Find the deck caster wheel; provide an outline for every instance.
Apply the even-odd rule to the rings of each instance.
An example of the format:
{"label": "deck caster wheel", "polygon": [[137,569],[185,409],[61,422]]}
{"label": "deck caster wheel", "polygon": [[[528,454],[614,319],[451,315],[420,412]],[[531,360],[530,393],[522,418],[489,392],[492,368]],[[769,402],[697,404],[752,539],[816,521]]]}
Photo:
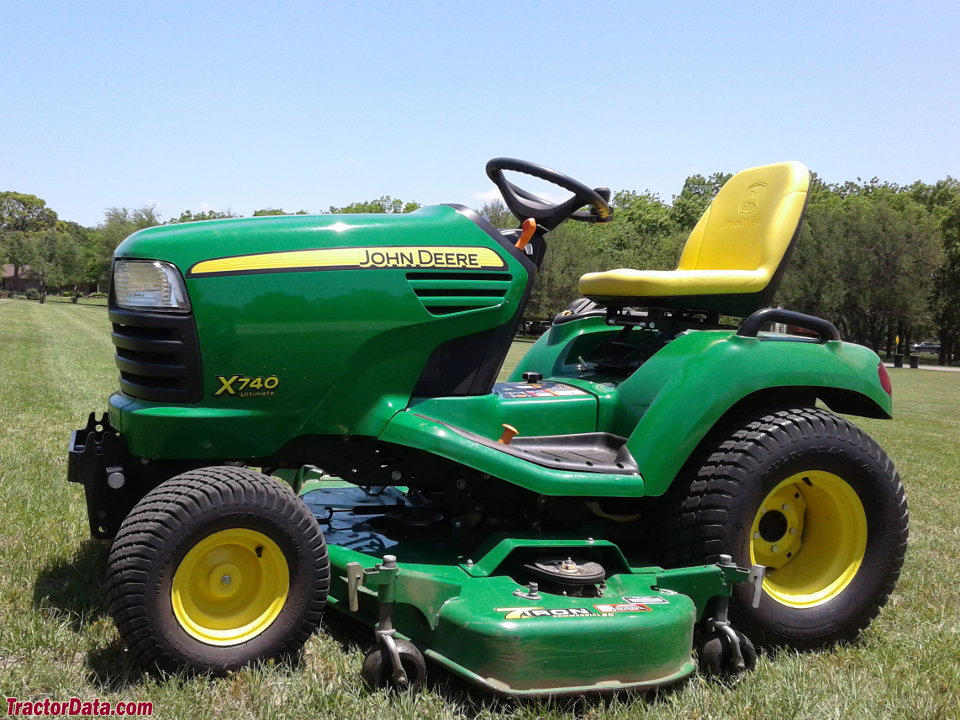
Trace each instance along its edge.
{"label": "deck caster wheel", "polygon": [[[361,670],[361,676],[368,690],[389,689],[403,692],[416,693],[421,687],[426,677],[426,665],[424,655],[412,644],[404,640],[389,638],[387,642],[381,641],[366,655]],[[390,642],[394,645],[403,671],[403,678],[399,678],[396,672],[389,647]]]}
{"label": "deck caster wheel", "polygon": [[698,658],[701,671],[706,675],[717,677],[729,677],[754,670],[756,666],[757,652],[751,640],[745,635],[727,625],[716,629],[706,634],[699,645]]}

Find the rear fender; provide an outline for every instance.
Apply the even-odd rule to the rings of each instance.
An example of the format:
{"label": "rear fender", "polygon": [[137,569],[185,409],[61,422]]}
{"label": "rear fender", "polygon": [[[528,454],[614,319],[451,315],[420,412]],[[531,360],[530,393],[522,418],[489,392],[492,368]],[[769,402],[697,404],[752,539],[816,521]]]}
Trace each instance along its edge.
{"label": "rear fender", "polygon": [[834,410],[878,417],[891,417],[893,400],[882,387],[878,373],[879,357],[866,347],[837,341],[819,342],[785,336],[741,337],[727,331],[702,331],[683,334],[659,351],[618,387],[613,405],[609,410],[609,431],[629,437],[627,445],[645,481],[645,494],[655,496],[664,493],[699,443],[724,415],[746,404],[759,404],[769,408],[819,398]]}

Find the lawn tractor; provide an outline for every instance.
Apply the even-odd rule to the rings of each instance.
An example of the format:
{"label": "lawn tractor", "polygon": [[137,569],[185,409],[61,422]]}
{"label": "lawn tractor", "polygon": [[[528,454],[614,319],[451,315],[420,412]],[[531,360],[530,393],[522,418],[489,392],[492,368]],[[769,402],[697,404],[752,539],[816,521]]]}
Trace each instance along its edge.
{"label": "lawn tractor", "polygon": [[[612,270],[583,275],[578,299],[558,315],[505,382],[496,382],[547,249],[549,233],[565,220],[601,223],[611,220],[610,193],[530,162],[497,157],[485,168],[519,225],[503,231],[461,205],[429,206],[407,214],[254,217],[153,227],[130,236],[116,249],[109,303],[120,389],[70,440],[69,480],[83,484],[92,537],[112,540],[105,583],[109,609],[132,656],[146,665],[221,673],[260,659],[294,655],[317,627],[325,605],[373,628],[373,646],[360,671],[368,686],[415,690],[424,682],[427,661],[494,693],[521,697],[651,688],[678,681],[696,669],[731,674],[754,667],[757,643],[810,647],[853,637],[875,617],[895,585],[907,545],[907,508],[901,480],[880,446],[838,413],[885,419],[892,409],[890,380],[876,353],[842,340],[829,321],[769,306],[798,236],[808,196],[809,172],[795,161],[752,168],[731,177],[695,226],[674,271]],[[570,197],[553,204],[522,188],[521,173],[553,183]],[[787,325],[808,335],[764,330]]]}

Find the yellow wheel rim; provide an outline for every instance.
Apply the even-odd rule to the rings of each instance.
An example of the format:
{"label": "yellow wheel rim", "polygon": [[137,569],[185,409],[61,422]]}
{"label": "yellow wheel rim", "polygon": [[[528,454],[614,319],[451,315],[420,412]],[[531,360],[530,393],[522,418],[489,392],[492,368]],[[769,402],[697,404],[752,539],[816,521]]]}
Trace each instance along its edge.
{"label": "yellow wheel rim", "polygon": [[762,588],[768,595],[783,605],[801,608],[813,607],[829,601],[842,593],[854,578],[863,560],[867,542],[867,521],[863,505],[853,488],[837,475],[823,471],[809,471],[793,475],[777,485],[763,500],[752,523],[750,542],[750,558],[752,563],[767,566]]}
{"label": "yellow wheel rim", "polygon": [[289,572],[286,559],[279,547],[273,540],[258,531],[241,528],[220,531],[209,535],[192,547],[180,563],[173,577],[171,598],[174,615],[185,632],[204,643],[219,646],[236,645],[253,639],[267,629],[280,613],[286,601],[289,588]]}

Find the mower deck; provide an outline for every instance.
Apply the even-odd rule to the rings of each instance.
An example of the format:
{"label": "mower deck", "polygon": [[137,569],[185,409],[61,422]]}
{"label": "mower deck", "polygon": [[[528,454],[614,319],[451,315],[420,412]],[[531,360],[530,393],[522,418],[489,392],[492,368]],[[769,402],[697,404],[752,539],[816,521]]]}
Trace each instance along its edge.
{"label": "mower deck", "polygon": [[[746,573],[735,566],[708,565],[668,571],[657,567],[632,567],[617,546],[606,540],[578,536],[494,534],[468,552],[453,541],[439,542],[431,537],[431,527],[442,519],[395,487],[364,489],[337,480],[309,481],[302,491],[303,500],[319,521],[328,545],[332,569],[329,607],[349,613],[353,593],[357,619],[372,627],[377,625],[385,585],[393,608],[392,623],[397,635],[410,640],[431,659],[469,681],[496,693],[512,695],[547,695],[662,686],[682,679],[695,670],[691,655],[694,628],[711,597],[729,595],[732,583],[746,579]],[[573,559],[576,568],[603,569],[598,582],[575,585],[556,583],[532,569],[545,559]],[[397,557],[398,568],[385,570],[382,563],[386,555]],[[356,577],[351,594],[350,575]]]}

